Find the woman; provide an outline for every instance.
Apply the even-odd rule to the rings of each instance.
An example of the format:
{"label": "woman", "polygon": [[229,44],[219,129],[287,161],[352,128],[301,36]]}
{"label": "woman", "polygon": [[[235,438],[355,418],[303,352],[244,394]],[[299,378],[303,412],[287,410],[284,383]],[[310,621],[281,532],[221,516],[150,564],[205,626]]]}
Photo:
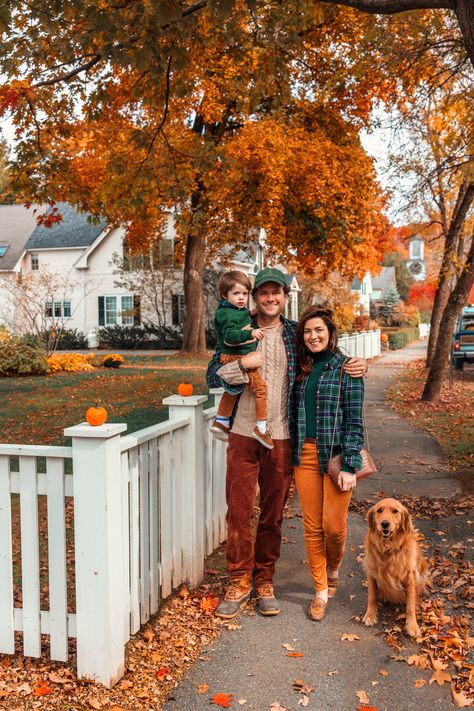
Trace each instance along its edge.
{"label": "woman", "polygon": [[[348,507],[356,481],[355,470],[361,467],[360,451],[364,440],[362,408],[364,395],[363,379],[349,377],[341,368],[346,359],[337,347],[338,332],[330,310],[311,305],[302,315],[297,328],[297,350],[299,361],[299,371],[293,396],[294,420],[297,430],[294,445],[295,479],[304,519],[304,535],[308,560],[315,588],[315,595],[308,608],[308,616],[315,621],[323,620],[328,600],[336,594],[339,578],[339,569],[345,546]],[[327,465],[332,452],[332,456],[342,452],[342,467],[338,481],[341,492],[336,488],[327,472]],[[340,401],[337,409],[339,386]]]}

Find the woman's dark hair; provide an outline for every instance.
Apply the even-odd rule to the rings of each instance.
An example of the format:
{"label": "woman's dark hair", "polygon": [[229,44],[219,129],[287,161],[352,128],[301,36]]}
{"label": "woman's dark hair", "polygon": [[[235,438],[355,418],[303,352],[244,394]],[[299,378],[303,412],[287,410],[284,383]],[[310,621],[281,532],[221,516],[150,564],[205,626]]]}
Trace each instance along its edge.
{"label": "woman's dark hair", "polygon": [[305,327],[307,321],[314,318],[320,318],[327,326],[329,333],[328,351],[337,352],[338,330],[333,318],[333,313],[330,309],[313,305],[306,309],[300,318],[297,326],[296,345],[299,364],[299,371],[298,380],[312,372],[314,362],[313,355],[305,345],[303,336]]}

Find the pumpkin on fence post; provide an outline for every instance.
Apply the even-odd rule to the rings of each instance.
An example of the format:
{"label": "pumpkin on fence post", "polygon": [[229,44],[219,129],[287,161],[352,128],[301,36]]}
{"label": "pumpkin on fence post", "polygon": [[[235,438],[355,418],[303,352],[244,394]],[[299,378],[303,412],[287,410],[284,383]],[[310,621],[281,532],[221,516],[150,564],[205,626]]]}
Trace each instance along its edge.
{"label": "pumpkin on fence post", "polygon": [[178,394],[184,397],[191,396],[193,393],[193,385],[189,383],[180,383],[178,386]]}
{"label": "pumpkin on fence post", "polygon": [[108,414],[105,408],[96,404],[96,405],[88,408],[85,415],[87,421],[89,425],[94,426],[99,426],[103,424],[107,421]]}

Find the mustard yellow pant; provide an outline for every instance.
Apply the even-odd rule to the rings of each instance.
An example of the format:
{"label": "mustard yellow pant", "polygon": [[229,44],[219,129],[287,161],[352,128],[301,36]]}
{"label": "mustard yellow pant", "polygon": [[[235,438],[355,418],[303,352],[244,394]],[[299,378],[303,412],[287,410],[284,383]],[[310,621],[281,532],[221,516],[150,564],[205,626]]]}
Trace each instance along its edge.
{"label": "mustard yellow pant", "polygon": [[302,449],[300,464],[294,470],[297,489],[303,514],[304,528],[304,538],[311,575],[317,592],[327,588],[327,569],[334,570],[338,569],[342,559],[345,545],[347,529],[347,517],[352,491],[340,492],[336,489],[329,476],[320,473],[316,444],[305,442]]}

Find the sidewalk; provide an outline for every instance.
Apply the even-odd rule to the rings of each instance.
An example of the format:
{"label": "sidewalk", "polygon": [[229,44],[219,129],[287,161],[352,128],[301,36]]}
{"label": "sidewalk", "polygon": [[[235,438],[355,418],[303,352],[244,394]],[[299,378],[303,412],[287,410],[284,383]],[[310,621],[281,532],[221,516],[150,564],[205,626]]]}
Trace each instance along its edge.
{"label": "sidewalk", "polygon": [[[169,697],[163,708],[167,711],[197,711],[219,707],[209,704],[212,695],[224,692],[235,696],[230,707],[266,711],[274,704],[273,711],[296,711],[304,705],[315,711],[350,711],[361,706],[360,693],[365,691],[371,706],[380,711],[433,711],[453,708],[449,684],[427,684],[433,670],[419,669],[390,657],[399,655],[404,658],[418,653],[418,646],[404,635],[402,650],[390,648],[384,638],[385,628],[397,626],[395,608],[387,605],[381,615],[383,622],[368,629],[359,622],[365,610],[366,598],[364,578],[359,558],[366,529],[363,514],[351,513],[349,519],[349,533],[339,592],[329,605],[323,623],[310,622],[305,611],[313,592],[305,559],[302,522],[295,501],[284,524],[284,544],[277,569],[276,592],[282,604],[282,612],[277,618],[263,618],[251,609],[244,611],[203,654]],[[386,354],[370,367],[367,383],[367,415],[371,448],[383,472],[364,482],[357,491],[357,499],[378,498],[379,494],[448,497],[462,492],[462,482],[456,481],[436,443],[430,436],[417,431],[384,404],[384,390],[404,362],[421,357],[426,343],[418,342],[400,352]],[[440,546],[440,528],[446,533],[446,546],[465,540],[468,524],[466,517],[450,516],[442,519],[416,520],[431,545]],[[303,695],[293,685],[296,679],[315,690]],[[281,645],[289,645],[303,657],[288,657],[288,648]],[[355,641],[340,641],[343,634],[358,635]],[[414,681],[425,678],[425,686],[415,689]],[[197,688],[204,684],[209,686],[207,693],[199,694]]]}

